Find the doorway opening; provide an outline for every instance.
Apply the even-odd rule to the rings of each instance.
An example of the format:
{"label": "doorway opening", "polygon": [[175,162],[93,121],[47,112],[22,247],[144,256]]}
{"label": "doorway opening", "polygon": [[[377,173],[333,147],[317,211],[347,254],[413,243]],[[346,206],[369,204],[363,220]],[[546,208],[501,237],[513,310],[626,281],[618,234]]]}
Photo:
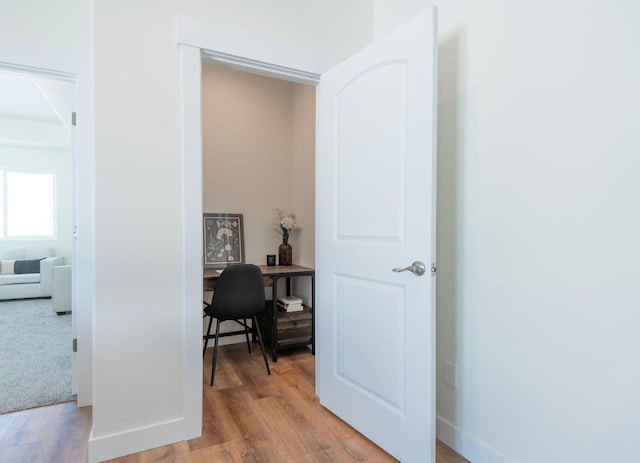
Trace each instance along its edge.
{"label": "doorway opening", "polygon": [[[72,369],[74,373],[72,385],[78,407],[92,405],[92,341],[94,272],[93,255],[94,238],[93,209],[94,187],[93,102],[91,69],[89,55],[79,54],[71,56],[56,49],[43,46],[31,46],[21,51],[20,55],[12,54],[0,56],[0,69],[25,75],[51,79],[64,82],[71,85],[74,104],[74,108],[64,108],[60,111],[69,113],[60,117],[70,123],[71,165],[70,179],[67,185],[71,192],[71,211],[69,217],[69,230],[64,231],[65,235],[60,237],[70,239],[72,327],[72,334],[77,351],[72,353]],[[72,111],[79,114],[75,124],[71,123]]]}
{"label": "doorway opening", "polygon": [[[429,10],[341,63],[314,74],[314,85],[323,76],[318,92],[318,172],[317,201],[318,213],[324,220],[317,225],[319,285],[316,295],[319,312],[327,306],[317,327],[319,345],[319,393],[322,403],[357,429],[408,459],[433,453],[433,440],[424,436],[435,436],[433,400],[434,342],[433,333],[433,279],[413,280],[402,274],[397,261],[432,260],[434,169],[435,11]],[[178,18],[178,36],[182,62],[185,238],[185,307],[195,306],[202,292],[201,277],[201,249],[189,245],[190,238],[201,242],[202,185],[192,183],[195,176],[200,180],[203,147],[202,104],[200,97],[203,56],[239,69],[279,78],[310,63],[297,51],[285,46],[270,54],[249,35],[230,42],[224,32]],[[185,384],[195,388],[185,387],[185,411],[197,411],[190,406],[203,405],[189,397],[202,382],[200,358],[191,339],[201,340],[202,325],[185,323],[185,356],[199,359],[185,371]],[[381,374],[374,364],[362,362],[361,347],[376,351],[368,357],[383,360],[382,365],[397,367],[392,374]],[[197,437],[201,423],[185,412],[186,425]],[[385,344],[373,345],[367,340],[369,333],[384,333]],[[354,321],[368,325],[358,332],[341,328]],[[415,429],[425,430],[423,435],[412,434]],[[373,420],[376,414],[385,416],[385,420]],[[297,73],[307,79],[311,73]],[[194,35],[193,30],[209,32]]]}
{"label": "doorway opening", "polygon": [[[290,50],[286,59],[292,63],[299,59],[306,63],[313,62],[307,71],[297,71],[301,67],[275,65],[266,60],[237,59],[241,56],[251,56],[250,50],[263,49],[251,43],[235,42],[240,46],[238,56],[223,53],[218,54],[214,45],[183,43],[181,37],[189,37],[186,41],[191,41],[194,26],[191,20],[178,18],[178,41],[182,58],[183,116],[183,151],[184,155],[183,174],[184,234],[183,261],[184,307],[201,306],[203,290],[202,277],[202,215],[204,210],[203,201],[203,129],[201,116],[203,108],[202,93],[202,64],[214,62],[227,67],[265,76],[313,86],[317,84],[322,68],[328,68],[326,56],[314,60],[313,54],[301,49]],[[199,437],[202,431],[202,334],[203,330],[202,317],[194,313],[184,319],[184,381],[185,439]],[[262,235],[276,234],[269,228]],[[256,190],[255,194],[265,194]],[[246,53],[240,50],[245,47]]]}
{"label": "doorway opening", "polygon": [[[76,392],[75,360],[71,351],[74,325],[71,300],[72,282],[70,268],[73,256],[72,233],[74,211],[73,196],[73,140],[72,113],[75,107],[76,86],[72,76],[39,72],[2,65],[0,69],[0,156],[0,193],[2,206],[0,210],[0,253],[6,266],[1,270],[5,278],[16,282],[3,283],[2,304],[5,309],[15,305],[17,310],[27,310],[34,314],[33,319],[46,320],[45,325],[48,335],[34,338],[34,343],[27,352],[32,352],[40,342],[43,355],[51,356],[51,361],[42,365],[57,365],[48,376],[34,366],[34,359],[20,361],[21,355],[7,346],[7,360],[14,366],[6,373],[22,379],[8,382],[11,387],[17,387],[12,401],[14,410],[42,406],[69,400]],[[24,264],[36,259],[39,265],[27,270]],[[17,341],[31,335],[33,329],[13,339]],[[48,378],[40,389],[33,385],[44,378]],[[49,390],[46,394],[39,393],[38,389]],[[26,318],[25,324],[30,323],[31,318]]]}

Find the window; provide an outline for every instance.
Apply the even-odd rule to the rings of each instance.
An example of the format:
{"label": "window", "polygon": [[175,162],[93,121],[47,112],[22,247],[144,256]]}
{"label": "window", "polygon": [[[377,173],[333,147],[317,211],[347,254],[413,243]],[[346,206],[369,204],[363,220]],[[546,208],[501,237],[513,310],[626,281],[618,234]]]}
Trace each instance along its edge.
{"label": "window", "polygon": [[0,219],[1,223],[0,232],[0,239],[39,238],[55,238],[55,211],[54,207],[55,201],[55,176],[51,173],[4,170],[0,170],[0,204],[1,210]]}

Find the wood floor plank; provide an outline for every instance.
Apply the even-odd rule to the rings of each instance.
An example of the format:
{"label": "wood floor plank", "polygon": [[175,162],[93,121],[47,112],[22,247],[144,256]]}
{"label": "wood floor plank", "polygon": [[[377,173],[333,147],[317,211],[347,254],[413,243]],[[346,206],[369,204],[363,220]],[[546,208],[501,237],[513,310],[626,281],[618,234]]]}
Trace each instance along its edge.
{"label": "wood floor plank", "polygon": [[228,463],[237,463],[242,462],[241,445],[235,441],[229,441],[220,444],[202,448],[192,451],[190,463],[209,463],[213,462]]}
{"label": "wood floor plank", "polygon": [[464,458],[449,447],[439,440],[436,440],[436,463],[470,463],[469,460]]}
{"label": "wood floor plank", "polygon": [[275,397],[259,399],[258,404],[260,413],[263,417],[274,446],[282,449],[283,458],[291,460],[301,455],[320,454],[327,446],[316,432],[314,433],[309,423],[301,413],[291,404],[283,405],[282,401]]}
{"label": "wood floor plank", "polygon": [[346,423],[336,417],[329,411],[320,405],[314,389],[305,379],[300,376],[297,370],[291,369],[274,380],[283,382],[283,390],[287,390],[286,401],[295,404],[302,416],[314,418],[309,420],[308,426],[315,433],[327,441],[337,454],[341,461],[367,461],[390,462],[396,461],[384,451],[371,443]]}
{"label": "wood floor plank", "polygon": [[87,443],[91,427],[91,407],[78,408],[74,402],[62,404],[32,409],[0,415],[0,463],[46,462],[84,462],[87,458]]}

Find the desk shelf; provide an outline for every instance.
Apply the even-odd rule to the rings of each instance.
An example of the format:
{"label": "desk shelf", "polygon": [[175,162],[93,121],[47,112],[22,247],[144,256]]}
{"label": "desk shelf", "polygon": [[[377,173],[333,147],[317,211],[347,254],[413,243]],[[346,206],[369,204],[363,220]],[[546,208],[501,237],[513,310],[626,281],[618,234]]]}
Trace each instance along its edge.
{"label": "desk shelf", "polygon": [[276,332],[276,349],[279,350],[296,347],[311,345],[313,341],[313,315],[312,308],[305,305],[302,311],[292,312],[287,312],[283,310],[277,310],[276,329],[273,329],[272,306],[272,301],[266,301],[265,311],[258,315],[258,321],[265,343],[273,349],[274,345],[273,333]]}

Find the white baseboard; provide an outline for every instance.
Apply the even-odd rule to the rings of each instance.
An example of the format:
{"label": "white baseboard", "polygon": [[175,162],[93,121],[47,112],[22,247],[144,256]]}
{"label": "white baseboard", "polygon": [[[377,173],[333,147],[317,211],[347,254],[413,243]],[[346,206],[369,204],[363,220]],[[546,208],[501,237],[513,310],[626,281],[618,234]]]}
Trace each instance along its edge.
{"label": "white baseboard", "polygon": [[121,433],[103,436],[98,438],[94,437],[92,429],[88,444],[88,459],[89,463],[97,463],[135,453],[166,445],[184,440],[184,434],[185,426],[183,418],[174,420],[143,428],[136,429]]}
{"label": "white baseboard", "polygon": [[472,463],[512,463],[508,459],[474,437],[458,429],[440,417],[436,417],[436,437]]}

